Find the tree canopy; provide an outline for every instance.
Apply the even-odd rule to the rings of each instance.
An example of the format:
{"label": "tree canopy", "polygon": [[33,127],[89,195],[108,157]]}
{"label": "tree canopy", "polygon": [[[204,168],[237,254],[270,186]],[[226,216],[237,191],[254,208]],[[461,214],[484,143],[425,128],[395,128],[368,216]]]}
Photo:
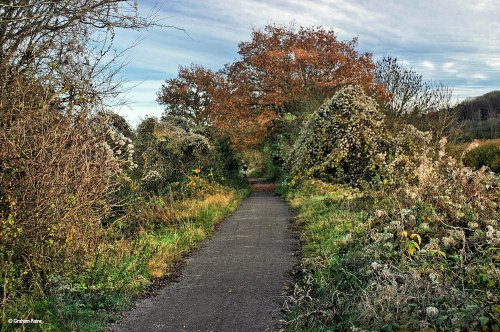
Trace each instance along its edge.
{"label": "tree canopy", "polygon": [[269,25],[263,29],[253,31],[251,40],[239,43],[239,59],[219,70],[215,71],[194,64],[189,67],[180,67],[177,78],[167,80],[158,93],[158,102],[165,106],[165,113],[191,117],[196,123],[212,126],[222,135],[229,136],[234,146],[239,148],[257,144],[272,132],[276,120],[282,117],[294,103],[312,95],[329,96],[343,86],[350,85],[359,85],[370,94],[381,94],[381,88],[374,82],[373,75],[374,65],[370,53],[360,53],[356,50],[357,38],[347,41],[340,41],[333,30],[326,30],[321,27],[300,28]]}

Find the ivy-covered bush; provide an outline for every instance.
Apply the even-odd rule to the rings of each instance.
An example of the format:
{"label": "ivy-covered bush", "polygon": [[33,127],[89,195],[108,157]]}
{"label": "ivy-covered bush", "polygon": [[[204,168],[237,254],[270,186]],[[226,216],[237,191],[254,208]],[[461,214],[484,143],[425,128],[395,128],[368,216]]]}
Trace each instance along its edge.
{"label": "ivy-covered bush", "polygon": [[337,182],[358,184],[363,181],[370,181],[374,178],[376,169],[382,167],[382,161],[379,157],[380,152],[386,149],[387,131],[384,122],[384,115],[378,110],[375,100],[366,95],[360,87],[348,86],[337,92],[332,98],[328,100],[311,116],[286,159],[286,163],[292,175],[311,176]]}
{"label": "ivy-covered bush", "polygon": [[159,120],[154,118],[148,118],[139,125],[137,139],[137,143],[139,151],[140,179],[140,183],[144,190],[159,193],[166,183],[178,181],[186,177],[192,173],[193,169],[200,169],[206,166],[214,149],[208,138],[196,132],[193,126],[186,122],[189,120],[176,118]]}
{"label": "ivy-covered bush", "polygon": [[239,165],[234,152],[228,140],[216,136],[211,132],[209,127],[196,125],[192,120],[176,116],[168,116],[160,119],[152,118],[145,119],[138,127],[134,143],[137,152],[134,160],[138,167],[132,174],[144,192],[159,194],[181,188],[177,183],[187,183],[189,178],[193,173],[202,175],[219,182],[237,171]]}

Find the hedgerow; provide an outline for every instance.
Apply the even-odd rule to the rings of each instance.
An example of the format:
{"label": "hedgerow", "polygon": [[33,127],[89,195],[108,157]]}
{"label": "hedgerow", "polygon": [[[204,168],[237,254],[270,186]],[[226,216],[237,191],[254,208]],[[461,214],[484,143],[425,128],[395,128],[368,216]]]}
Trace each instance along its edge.
{"label": "hedgerow", "polygon": [[[291,176],[282,183],[282,189],[299,212],[298,218],[303,243],[302,274],[287,302],[289,315],[287,325],[292,330],[461,330],[494,331],[499,329],[500,271],[498,267],[500,178],[485,168],[475,170],[464,166],[446,154],[446,139],[441,139],[438,146],[432,145],[430,133],[422,132],[409,125],[390,124],[376,113],[373,103],[360,102],[368,100],[360,90],[349,88],[340,91],[312,116],[288,160]],[[341,114],[348,118],[359,117],[364,106],[376,119],[364,121],[369,127],[343,125]],[[346,134],[349,138],[358,139],[357,143],[341,140],[339,133],[345,134],[345,127],[354,132]],[[363,132],[371,134],[369,140]]]}
{"label": "hedgerow", "polygon": [[[100,330],[107,323],[110,311],[129,303],[132,295],[145,291],[153,279],[164,276],[172,266],[213,230],[213,225],[234,209],[244,194],[244,184],[233,182],[230,187],[222,185],[230,182],[238,165],[231,147],[180,119],[173,121],[148,120],[136,131],[132,130],[123,118],[111,112],[88,112],[65,109],[59,100],[45,102],[52,92],[41,82],[21,75],[13,79],[8,98],[0,98],[0,273],[2,281],[2,331],[17,327],[7,319],[26,317],[42,319],[46,330]],[[151,132],[144,129],[153,124]]]}

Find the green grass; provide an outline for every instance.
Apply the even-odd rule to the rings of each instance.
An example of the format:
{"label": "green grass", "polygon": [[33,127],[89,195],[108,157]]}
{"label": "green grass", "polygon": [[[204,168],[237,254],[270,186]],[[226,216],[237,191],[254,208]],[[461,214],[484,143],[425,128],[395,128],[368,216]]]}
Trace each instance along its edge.
{"label": "green grass", "polygon": [[[347,328],[350,324],[345,320],[347,312],[339,312],[339,305],[347,305],[338,301],[334,293],[340,290],[339,286],[336,290],[333,286],[345,283],[356,286],[356,277],[344,270],[341,261],[345,253],[346,244],[353,237],[361,232],[366,216],[365,212],[352,210],[348,206],[348,202],[353,199],[363,197],[358,193],[354,194],[350,191],[340,186],[326,186],[318,181],[306,187],[302,187],[288,192],[287,198],[292,206],[297,212],[296,221],[300,229],[300,237],[302,245],[301,272],[300,278],[288,303],[291,307],[287,316],[287,331],[329,331],[333,329]],[[319,184],[323,185],[322,189]]]}
{"label": "green grass", "polygon": [[[302,254],[298,276],[285,304],[287,331],[449,331],[499,331],[500,310],[498,292],[500,285],[498,277],[498,248],[492,247],[486,250],[461,252],[462,245],[455,250],[434,248],[427,237],[421,241],[422,248],[412,253],[410,249],[418,242],[416,237],[405,237],[393,222],[376,216],[387,202],[373,199],[374,192],[357,190],[346,186],[329,184],[316,180],[308,180],[292,188],[279,187],[297,213],[296,221],[302,245]],[[467,234],[467,242],[471,249],[473,244]],[[437,313],[431,315],[427,311]]]}
{"label": "green grass", "polygon": [[447,145],[447,150],[450,155],[458,159],[460,159],[463,153],[468,149],[481,147],[485,145],[491,145],[500,146],[500,139],[476,139],[472,141],[464,143],[451,143]]}
{"label": "green grass", "polygon": [[487,166],[491,170],[496,173],[500,173],[500,144],[490,143],[492,144],[484,144],[466,153],[465,154],[462,160],[464,165],[475,169],[479,169],[483,166]]}
{"label": "green grass", "polygon": [[170,204],[166,201],[158,204],[157,199],[149,208],[153,211],[147,214],[156,225],[148,230],[141,231],[132,239],[116,238],[115,234],[110,234],[110,239],[99,247],[99,254],[84,273],[68,282],[68,278],[53,276],[45,287],[43,294],[25,294],[11,303],[6,312],[6,318],[29,319],[43,319],[43,325],[25,325],[3,324],[1,331],[19,330],[50,331],[102,331],[108,323],[116,320],[118,312],[127,308],[136,296],[147,291],[155,278],[161,278],[171,274],[176,263],[198,247],[200,243],[213,233],[216,225],[236,209],[241,201],[248,195],[250,189],[244,188],[237,190],[226,189],[196,198]]}

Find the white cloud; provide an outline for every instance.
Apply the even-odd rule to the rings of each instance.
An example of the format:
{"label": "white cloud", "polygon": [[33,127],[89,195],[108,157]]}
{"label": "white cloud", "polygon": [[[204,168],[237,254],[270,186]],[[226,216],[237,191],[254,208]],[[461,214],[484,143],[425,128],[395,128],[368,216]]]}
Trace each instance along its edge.
{"label": "white cloud", "polygon": [[447,73],[453,74],[458,72],[457,67],[456,69],[456,64],[453,62],[446,62],[442,64],[442,70]]}
{"label": "white cloud", "polygon": [[426,60],[422,62],[422,66],[428,70],[433,71],[435,70],[435,65],[431,62]]}
{"label": "white cloud", "polygon": [[[252,27],[259,28],[272,23],[288,25],[294,20],[296,26],[322,26],[336,31],[339,38],[344,40],[359,36],[359,50],[373,52],[375,57],[391,55],[410,64],[428,80],[440,80],[462,94],[476,95],[484,93],[486,89],[500,89],[500,83],[500,10],[500,0],[480,0],[473,2],[466,0],[318,0],[314,1],[292,0],[244,0],[238,1],[216,0],[207,1],[191,0],[170,0],[159,15],[166,18],[165,23],[184,28],[186,33],[172,29],[151,29],[138,47],[128,52],[130,63],[123,74],[134,80],[147,80],[144,84],[131,90],[127,97],[133,112],[128,109],[123,111],[134,118],[143,113],[160,114],[162,108],[156,104],[156,92],[164,79],[175,76],[179,65],[200,64],[216,70],[239,56],[237,42],[250,40]],[[117,40],[126,46],[136,39],[138,34],[120,31]]]}
{"label": "white cloud", "polygon": [[478,80],[487,80],[487,78],[484,74],[480,73],[474,73],[472,76],[473,79]]}
{"label": "white cloud", "polygon": [[468,97],[475,96],[479,96],[487,93],[493,90],[498,90],[498,86],[493,86],[485,85],[487,86],[477,85],[467,85],[469,86],[465,86],[459,87],[454,89],[453,92],[454,97],[458,100],[462,100]]}
{"label": "white cloud", "polygon": [[160,88],[164,81],[154,80],[148,81],[130,81],[125,83],[123,88],[125,91],[122,96],[124,105],[115,107],[114,111],[123,116],[134,126],[135,126],[143,119],[147,116],[160,116],[163,111],[162,107],[156,102],[156,93]]}
{"label": "white cloud", "polygon": [[493,58],[486,60],[486,64],[494,69],[500,70],[500,58]]}

